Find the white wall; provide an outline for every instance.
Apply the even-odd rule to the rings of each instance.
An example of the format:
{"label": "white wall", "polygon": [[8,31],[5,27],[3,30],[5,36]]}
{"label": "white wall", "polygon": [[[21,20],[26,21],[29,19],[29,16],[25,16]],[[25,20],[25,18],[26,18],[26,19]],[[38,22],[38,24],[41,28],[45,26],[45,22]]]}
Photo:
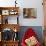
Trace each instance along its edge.
{"label": "white wall", "polygon": [[[18,6],[20,7],[20,11],[19,11],[20,13],[19,16],[20,14],[19,19],[19,24],[22,26],[43,26],[43,11],[42,0],[17,0],[18,2]],[[37,18],[35,19],[30,19],[32,18],[28,19],[24,19],[23,16],[23,8],[36,8],[37,10]],[[8,0],[10,1],[6,0],[0,0],[0,6],[4,7],[5,5],[5,7],[8,6],[14,6],[15,5],[14,1],[16,0]]]}
{"label": "white wall", "polygon": [[13,6],[14,6],[15,3],[13,2],[16,0],[0,0],[0,6],[2,7],[6,6],[4,7],[8,6],[6,7]]}
{"label": "white wall", "polygon": [[[25,0],[24,3],[23,9],[24,8],[37,8],[37,18],[35,19],[24,19],[22,15],[24,13],[21,13],[20,19],[21,21],[20,20],[20,25],[29,26],[43,26],[43,19],[44,15],[43,17],[43,11],[42,0]],[[24,11],[20,11],[22,12]],[[22,19],[21,20],[21,18],[22,18]]]}

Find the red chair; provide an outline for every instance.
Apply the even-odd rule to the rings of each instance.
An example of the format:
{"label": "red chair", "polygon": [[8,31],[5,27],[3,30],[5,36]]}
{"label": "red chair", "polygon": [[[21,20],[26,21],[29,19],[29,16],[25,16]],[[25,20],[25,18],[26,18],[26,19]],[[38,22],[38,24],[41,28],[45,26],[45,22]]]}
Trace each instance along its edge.
{"label": "red chair", "polygon": [[[37,35],[36,34],[32,28],[31,28],[27,29],[27,31],[25,33],[24,37],[22,39],[21,46],[27,46],[27,43],[26,45],[25,40],[33,36],[37,39]],[[38,41],[36,45],[34,46],[41,46],[41,45],[38,40],[36,41]]]}

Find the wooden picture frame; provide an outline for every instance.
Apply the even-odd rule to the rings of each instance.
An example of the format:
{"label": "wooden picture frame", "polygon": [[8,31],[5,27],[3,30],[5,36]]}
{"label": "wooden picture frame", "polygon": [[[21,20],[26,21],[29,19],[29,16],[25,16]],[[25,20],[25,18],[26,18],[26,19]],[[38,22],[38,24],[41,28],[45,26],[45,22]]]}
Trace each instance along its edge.
{"label": "wooden picture frame", "polygon": [[23,17],[26,18],[36,18],[37,16],[37,12],[36,8],[23,8]]}

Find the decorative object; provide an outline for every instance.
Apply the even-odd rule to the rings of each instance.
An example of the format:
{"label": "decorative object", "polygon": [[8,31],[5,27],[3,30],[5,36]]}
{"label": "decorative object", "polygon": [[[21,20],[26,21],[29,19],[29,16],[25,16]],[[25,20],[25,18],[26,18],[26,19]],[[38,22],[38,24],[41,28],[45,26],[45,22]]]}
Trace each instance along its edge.
{"label": "decorative object", "polygon": [[2,32],[2,40],[5,41],[13,40],[14,41],[18,40],[18,32],[16,32],[13,30],[9,28],[5,28]]}
{"label": "decorative object", "polygon": [[37,13],[36,8],[23,8],[23,17],[26,18],[36,18],[37,17]]}
{"label": "decorative object", "polygon": [[25,42],[27,45],[28,46],[35,46],[38,42],[38,40],[33,36],[31,37],[29,37],[29,38],[25,40]]}
{"label": "decorative object", "polygon": [[14,33],[15,31],[14,36],[14,41],[17,40],[18,40],[18,33],[16,28],[14,26]]}
{"label": "decorative object", "polygon": [[5,19],[5,24],[8,24],[8,19],[9,18]]}
{"label": "decorative object", "polygon": [[17,32],[17,29],[15,27],[14,32]]}
{"label": "decorative object", "polygon": [[2,33],[2,40],[6,41],[11,40],[12,40],[12,30],[8,28],[5,28]]}
{"label": "decorative object", "polygon": [[8,24],[8,16],[3,15],[2,22],[4,24]]}
{"label": "decorative object", "polygon": [[11,15],[16,15],[18,12],[15,10],[10,10],[9,13]]}
{"label": "decorative object", "polygon": [[14,40],[18,40],[18,32],[14,32],[13,40],[16,41]]}
{"label": "decorative object", "polygon": [[9,10],[2,10],[2,15],[9,15]]}

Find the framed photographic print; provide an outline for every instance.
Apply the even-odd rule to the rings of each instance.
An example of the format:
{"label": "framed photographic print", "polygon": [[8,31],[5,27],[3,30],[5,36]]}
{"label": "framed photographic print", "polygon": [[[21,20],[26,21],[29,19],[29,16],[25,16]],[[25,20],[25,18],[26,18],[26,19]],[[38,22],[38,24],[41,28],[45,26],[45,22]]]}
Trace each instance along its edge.
{"label": "framed photographic print", "polygon": [[9,10],[2,10],[2,15],[9,15]]}
{"label": "framed photographic print", "polygon": [[35,8],[23,8],[23,17],[26,18],[36,18],[37,16],[37,9]]}

